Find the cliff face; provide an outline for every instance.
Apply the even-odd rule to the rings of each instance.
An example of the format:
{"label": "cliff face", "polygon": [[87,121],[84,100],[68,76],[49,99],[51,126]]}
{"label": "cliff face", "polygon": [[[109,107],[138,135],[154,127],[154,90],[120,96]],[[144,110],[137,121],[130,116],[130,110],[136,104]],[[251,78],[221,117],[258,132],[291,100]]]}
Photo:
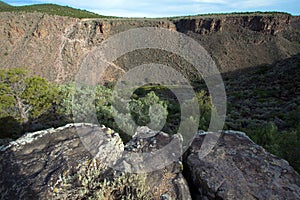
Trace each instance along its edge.
{"label": "cliff face", "polygon": [[[33,73],[44,77],[51,81],[61,82],[71,80],[83,59],[93,48],[98,45],[105,39],[112,35],[132,28],[143,27],[160,27],[185,33],[198,41],[213,57],[222,72],[232,71],[237,69],[268,64],[291,56],[300,53],[300,40],[299,17],[294,17],[284,14],[253,16],[234,16],[196,17],[169,20],[165,19],[78,19],[72,18],[46,15],[38,13],[0,13],[0,38],[1,42],[0,49],[0,67],[4,68],[15,67],[27,67],[31,69]],[[126,56],[115,62],[118,66],[111,66],[107,71],[105,78],[107,80],[112,80],[124,72],[125,67],[131,59]],[[147,52],[134,58],[138,64],[147,58]]]}
{"label": "cliff face", "polygon": [[280,14],[279,15],[267,16],[233,16],[209,18],[187,19],[182,19],[175,22],[178,31],[183,32],[199,41],[202,46],[211,54],[222,72],[234,71],[238,69],[245,68],[267,64],[271,64],[275,62],[289,57],[296,54],[300,49],[299,40],[300,42],[299,22],[299,18]]}
{"label": "cliff face", "polygon": [[183,19],[179,19],[176,24],[179,31],[184,32],[190,31],[198,33],[203,35],[218,32],[222,32],[225,26],[228,30],[228,25],[237,26],[254,31],[274,35],[279,32],[285,29],[289,25],[291,20],[291,16],[279,14],[275,16],[235,16],[208,18]]}

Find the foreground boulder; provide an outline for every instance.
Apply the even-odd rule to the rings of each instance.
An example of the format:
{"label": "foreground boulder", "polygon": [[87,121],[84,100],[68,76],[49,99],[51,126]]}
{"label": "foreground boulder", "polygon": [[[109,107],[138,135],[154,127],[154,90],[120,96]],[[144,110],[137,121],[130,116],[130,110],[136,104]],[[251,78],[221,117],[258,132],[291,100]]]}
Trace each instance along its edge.
{"label": "foreground boulder", "polygon": [[[120,162],[126,169],[126,171],[134,171],[138,169],[138,171],[146,171],[148,175],[147,182],[151,189],[151,191],[156,199],[169,200],[173,200],[177,199],[182,200],[191,200],[190,192],[186,181],[182,174],[182,169],[183,169],[181,157],[182,153],[181,145],[182,143],[182,139],[180,135],[169,135],[160,131],[155,131],[144,126],[142,127],[138,127],[136,132],[131,141],[128,142],[125,147],[126,154]],[[130,153],[134,153],[134,156],[129,157]],[[143,156],[139,156],[142,152]],[[146,156],[148,152],[150,156]],[[133,165],[129,163],[135,163]]]}
{"label": "foreground boulder", "polygon": [[[172,199],[180,199],[185,200],[191,199],[187,184],[181,173],[182,167],[179,160],[161,169],[140,174],[128,173],[116,170],[118,168],[111,167],[119,163],[124,164],[124,154],[133,151],[141,151],[150,146],[152,147],[146,151],[151,153],[174,138],[163,133],[158,132],[147,138],[140,138],[138,133],[126,147],[126,152],[120,136],[112,130],[103,126],[100,127],[92,124],[70,124],[63,127],[36,132],[32,133],[28,133],[17,140],[9,143],[9,145],[0,147],[0,200],[13,199],[114,199],[163,199],[167,200]],[[139,129],[143,132],[147,129]]]}
{"label": "foreground boulder", "polygon": [[[53,195],[52,187],[63,172],[75,170],[82,163],[92,159],[91,153],[87,150],[81,141],[88,140],[93,134],[98,132],[100,128],[94,125],[88,124],[70,124],[63,127],[55,129],[51,129],[27,134],[15,141],[11,142],[8,146],[2,147],[0,154],[1,160],[0,171],[1,199],[48,199]],[[124,146],[118,134],[108,134],[113,132],[108,131],[101,136],[103,138],[90,144],[100,148],[101,146],[112,147],[114,151],[107,153],[103,152],[102,156],[107,158],[101,157],[102,160],[117,160],[122,153]],[[80,139],[78,132],[85,138]]]}
{"label": "foreground boulder", "polygon": [[158,131],[154,131],[146,127],[139,127],[136,133],[128,143],[124,146],[119,135],[109,128],[88,124],[70,124],[63,127],[36,132],[27,134],[5,146],[0,146],[0,199],[104,199],[117,199],[184,200],[197,199],[201,200],[214,199],[300,199],[300,176],[287,162],[272,155],[251,141],[244,133],[229,131],[221,133],[199,133],[196,137],[182,159],[182,137],[178,135],[171,135]]}
{"label": "foreground boulder", "polygon": [[[185,155],[185,174],[190,184],[190,188],[195,199],[243,199],[247,200],[256,199],[300,199],[300,175],[289,165],[287,161],[278,158],[267,152],[261,147],[252,142],[244,133],[231,131],[228,131],[221,134],[215,133],[206,133],[198,134],[189,149]],[[203,142],[208,143],[213,143],[217,138],[217,143],[204,158],[201,154]]]}

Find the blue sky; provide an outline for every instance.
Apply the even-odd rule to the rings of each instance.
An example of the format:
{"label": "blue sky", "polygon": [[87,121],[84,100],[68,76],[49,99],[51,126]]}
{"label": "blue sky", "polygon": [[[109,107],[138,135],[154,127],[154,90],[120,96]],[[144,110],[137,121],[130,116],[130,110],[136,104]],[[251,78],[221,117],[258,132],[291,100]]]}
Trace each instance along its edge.
{"label": "blue sky", "polygon": [[14,5],[24,5],[40,3],[53,3],[61,5],[67,5],[73,7],[87,10],[104,15],[127,17],[156,17],[177,16],[201,14],[211,13],[230,12],[259,11],[279,11],[288,12],[294,15],[300,15],[300,0],[46,0],[3,0],[7,3]]}

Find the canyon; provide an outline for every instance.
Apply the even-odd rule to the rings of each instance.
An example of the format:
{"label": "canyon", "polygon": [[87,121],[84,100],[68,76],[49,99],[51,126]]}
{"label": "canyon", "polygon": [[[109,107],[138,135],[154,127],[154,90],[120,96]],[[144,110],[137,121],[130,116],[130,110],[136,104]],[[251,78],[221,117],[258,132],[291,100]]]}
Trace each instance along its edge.
{"label": "canyon", "polygon": [[[52,82],[62,83],[72,81],[77,72],[80,64],[92,49],[98,46],[106,39],[113,35],[133,28],[146,27],[158,27],[181,32],[193,38],[208,51],[216,63],[221,73],[232,72],[237,70],[271,64],[284,59],[291,57],[300,53],[300,18],[282,13],[269,13],[220,15],[154,19],[128,19],[124,18],[110,19],[80,19],[36,13],[18,13],[0,12],[0,38],[1,42],[0,49],[0,64],[1,68],[22,67],[27,67],[33,74],[41,76]],[[131,52],[117,59],[107,70],[104,81],[112,81],[128,70],[128,66],[132,63],[136,64],[153,61],[162,51],[152,50],[153,56],[149,56],[149,51]],[[170,61],[165,59],[162,63],[167,63]],[[192,69],[187,75],[193,74]]]}

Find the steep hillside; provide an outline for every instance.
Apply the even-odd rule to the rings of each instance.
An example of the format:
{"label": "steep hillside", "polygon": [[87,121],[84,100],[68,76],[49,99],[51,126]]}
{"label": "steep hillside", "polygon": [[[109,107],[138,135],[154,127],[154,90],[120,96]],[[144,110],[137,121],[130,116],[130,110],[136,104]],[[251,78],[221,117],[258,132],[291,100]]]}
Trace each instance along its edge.
{"label": "steep hillside", "polygon": [[13,9],[11,8],[13,7],[8,4],[4,2],[0,1],[0,11],[7,11],[11,9]]}
{"label": "steep hillside", "polygon": [[[258,127],[265,125],[266,122],[273,122],[281,131],[293,127],[298,123],[300,115],[299,111],[300,105],[300,53],[290,58],[278,62],[273,65],[268,65],[247,69],[240,70],[233,73],[228,73],[223,76],[227,91],[228,110],[227,123],[233,130],[246,128],[250,132]],[[239,76],[235,76],[237,72]]]}
{"label": "steep hillside", "polygon": [[98,18],[105,17],[91,12],[84,10],[76,9],[66,6],[62,6],[54,4],[38,4],[34,5],[18,6],[12,6],[4,2],[0,1],[0,12],[26,12],[30,13],[35,12],[46,13],[52,15],[56,15],[73,17],[78,18]]}
{"label": "steep hillside", "polygon": [[270,64],[279,60],[289,57],[298,53],[300,49],[300,35],[299,28],[294,26],[295,21],[299,23],[299,19],[286,14],[275,14],[265,15],[261,14],[261,15],[237,16],[217,17],[212,18],[180,19],[175,22],[177,29],[182,32],[186,33],[197,40],[208,50],[220,67],[222,71],[233,71],[237,69],[245,68],[262,65],[263,64]]}

